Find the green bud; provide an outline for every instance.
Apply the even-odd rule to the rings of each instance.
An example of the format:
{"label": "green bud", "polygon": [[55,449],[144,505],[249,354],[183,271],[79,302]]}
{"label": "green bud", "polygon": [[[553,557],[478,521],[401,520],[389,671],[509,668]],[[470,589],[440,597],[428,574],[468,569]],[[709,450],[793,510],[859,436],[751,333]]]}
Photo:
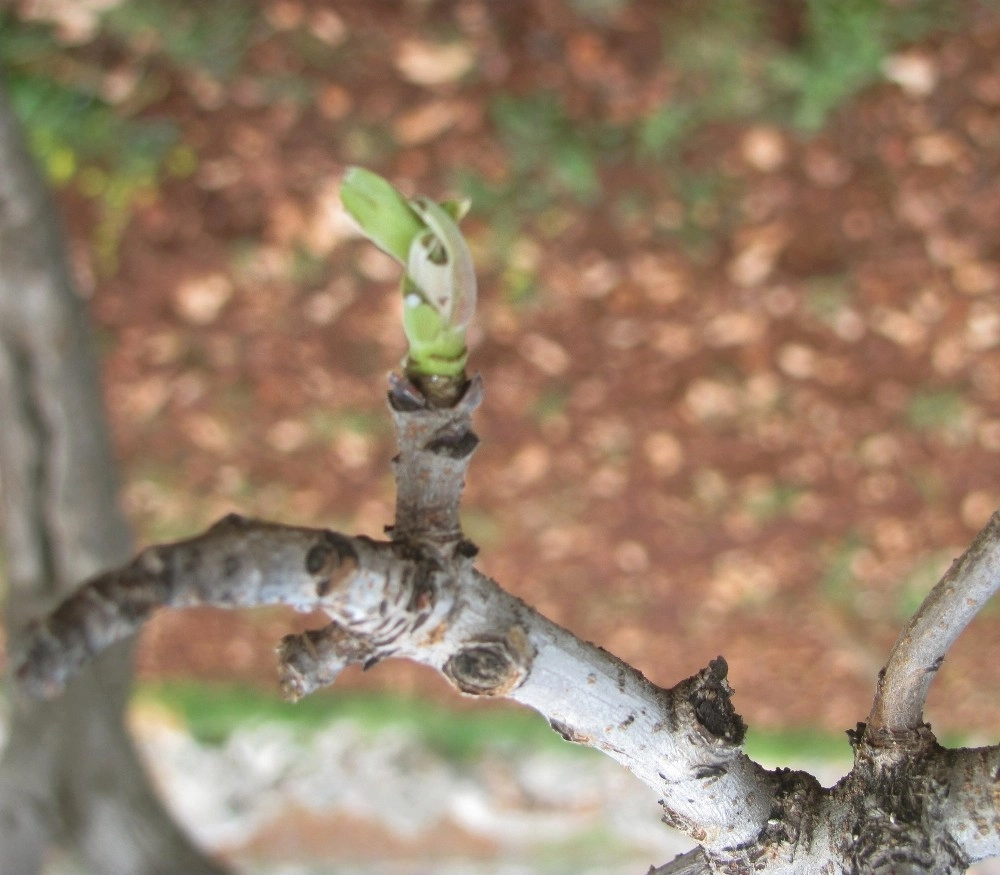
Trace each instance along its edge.
{"label": "green bud", "polygon": [[404,329],[409,345],[406,367],[407,373],[421,375],[450,376],[458,377],[463,372],[468,355],[464,330],[456,330],[446,324],[439,313],[416,292],[412,291],[404,296],[403,319]]}
{"label": "green bud", "polygon": [[369,239],[404,265],[402,282],[403,304],[403,325],[409,346],[405,367],[408,374],[419,377],[462,378],[468,354],[465,335],[476,304],[477,286],[470,251],[457,223],[470,207],[467,200],[437,203],[423,196],[408,200],[384,179],[369,171],[359,168],[349,168],[341,184],[341,198],[345,208]]}

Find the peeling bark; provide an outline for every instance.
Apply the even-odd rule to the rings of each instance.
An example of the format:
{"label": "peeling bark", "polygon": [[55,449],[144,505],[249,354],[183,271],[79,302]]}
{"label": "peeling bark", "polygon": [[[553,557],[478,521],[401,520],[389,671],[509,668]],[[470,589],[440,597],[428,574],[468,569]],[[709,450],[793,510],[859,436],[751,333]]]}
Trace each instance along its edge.
{"label": "peeling bark", "polygon": [[[93,342],[79,296],[75,293],[55,212],[25,150],[17,125],[0,89],[0,478],[8,588],[6,624],[11,651],[21,646],[27,620],[49,609],[81,579],[124,560],[130,550],[130,534],[117,506],[115,470],[103,414]],[[0,764],[0,867],[5,875],[31,875],[40,871],[47,848],[58,844],[74,849],[84,864],[103,875],[163,875],[179,871],[217,875],[224,870],[197,851],[175,825],[155,795],[122,722],[131,677],[131,645],[125,642],[103,653],[75,679],[62,699],[42,703],[15,694],[10,736]]]}

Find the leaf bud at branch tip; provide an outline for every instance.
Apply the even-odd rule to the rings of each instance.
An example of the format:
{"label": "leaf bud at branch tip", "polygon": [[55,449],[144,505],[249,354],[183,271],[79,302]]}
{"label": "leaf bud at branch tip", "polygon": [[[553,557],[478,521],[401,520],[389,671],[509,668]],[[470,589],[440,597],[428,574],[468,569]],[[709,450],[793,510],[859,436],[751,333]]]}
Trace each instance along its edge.
{"label": "leaf bud at branch tip", "polygon": [[386,180],[367,170],[351,167],[342,180],[341,197],[345,209],[371,241],[405,266],[401,289],[404,298],[403,324],[409,347],[405,365],[406,374],[419,380],[438,377],[463,385],[467,357],[466,332],[474,313],[477,299],[477,284],[470,251],[456,224],[468,209],[468,201],[446,201],[440,204],[422,195],[408,200]]}

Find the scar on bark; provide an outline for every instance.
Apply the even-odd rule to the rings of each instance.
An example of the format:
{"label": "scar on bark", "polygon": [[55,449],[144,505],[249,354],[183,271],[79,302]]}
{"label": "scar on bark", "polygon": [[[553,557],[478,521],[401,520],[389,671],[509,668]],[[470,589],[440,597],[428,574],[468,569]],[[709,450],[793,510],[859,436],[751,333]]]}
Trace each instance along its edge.
{"label": "scar on bark", "polygon": [[534,657],[534,650],[521,627],[515,625],[510,628],[504,637],[481,638],[467,643],[447,661],[443,669],[446,676],[462,693],[478,696],[505,696],[515,689],[527,676]]}

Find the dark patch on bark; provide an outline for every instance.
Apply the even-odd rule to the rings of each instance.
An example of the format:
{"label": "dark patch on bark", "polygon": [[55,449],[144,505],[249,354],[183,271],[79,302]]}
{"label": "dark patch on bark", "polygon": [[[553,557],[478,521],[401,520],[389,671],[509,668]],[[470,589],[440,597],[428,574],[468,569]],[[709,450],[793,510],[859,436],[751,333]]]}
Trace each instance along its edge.
{"label": "dark patch on bark", "polygon": [[703,841],[707,836],[705,830],[699,827],[689,820],[667,806],[664,800],[660,800],[660,804],[664,811],[664,813],[661,819],[663,823],[690,836],[696,841]]}
{"label": "dark patch on bark", "polygon": [[426,448],[428,452],[458,460],[464,459],[470,456],[479,444],[479,437],[473,431],[466,431],[458,435],[446,434],[435,438],[427,444]]}
{"label": "dark patch on bark", "polygon": [[401,412],[413,412],[427,409],[428,405],[426,400],[417,388],[407,380],[394,372],[389,374],[389,384],[388,401],[392,409]]}
{"label": "dark patch on bark", "polygon": [[200,549],[196,544],[192,543],[182,553],[183,558],[180,564],[180,571],[183,576],[188,577],[193,577],[200,567],[202,555]]}
{"label": "dark patch on bark", "polygon": [[226,515],[216,522],[208,531],[222,529],[244,529],[250,521],[250,519],[235,512]]}
{"label": "dark patch on bark", "polygon": [[434,581],[434,577],[438,567],[437,562],[422,562],[416,566],[412,577],[410,597],[407,604],[407,611],[411,613],[422,613],[433,607],[436,595],[436,587]]}
{"label": "dark patch on bark", "polygon": [[575,729],[567,724],[552,718],[549,722],[550,727],[565,740],[572,743],[581,744],[589,744],[591,740],[586,734],[580,733]]}
{"label": "dark patch on bark", "polygon": [[700,672],[690,692],[690,701],[698,721],[713,736],[724,739],[734,745],[741,744],[746,734],[746,724],[733,708],[731,700],[732,690],[726,680],[728,669],[725,659],[720,656],[711,662],[707,668]]}
{"label": "dark patch on bark", "polygon": [[329,547],[325,544],[312,547],[308,552],[306,558],[306,569],[309,574],[317,574],[322,570],[331,551]]}
{"label": "dark patch on bark", "polygon": [[455,555],[460,558],[471,559],[478,555],[480,547],[470,540],[462,538],[455,547]]}

